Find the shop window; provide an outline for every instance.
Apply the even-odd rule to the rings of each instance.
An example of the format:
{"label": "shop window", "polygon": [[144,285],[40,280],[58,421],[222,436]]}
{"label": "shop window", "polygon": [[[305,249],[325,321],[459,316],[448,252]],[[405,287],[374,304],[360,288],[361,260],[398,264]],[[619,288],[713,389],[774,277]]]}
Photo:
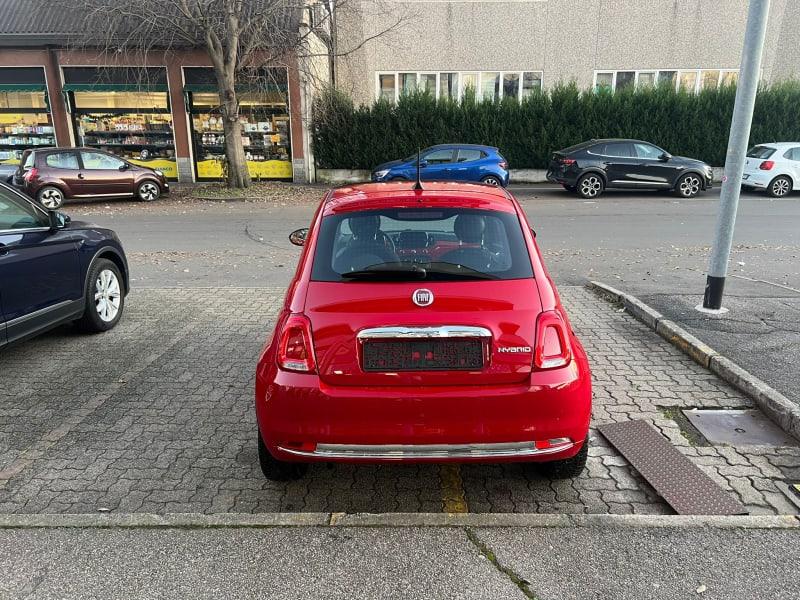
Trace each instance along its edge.
{"label": "shop window", "polygon": [[540,72],[524,72],[522,82],[522,97],[524,98],[537,91],[540,91],[542,87],[542,76]]}
{"label": "shop window", "polygon": [[63,169],[69,169],[76,170],[80,168],[76,154],[73,152],[63,152],[65,153],[47,154],[45,161],[47,166],[52,168]]}
{"label": "shop window", "polygon": [[613,88],[614,72],[601,72],[596,74],[595,81],[595,90],[612,90]]}
{"label": "shop window", "polygon": [[458,96],[458,88],[459,74],[456,72],[449,73],[439,73],[439,97],[443,98],[456,99]]}
{"label": "shop window", "polygon": [[112,156],[103,153],[82,151],[81,154],[81,159],[83,164],[83,168],[87,170],[118,170],[124,165],[124,161]]}
{"label": "shop window", "polygon": [[626,89],[634,86],[635,78],[635,71],[618,71],[616,74],[616,78],[615,89],[618,91]]}
{"label": "shop window", "polygon": [[481,98],[485,100],[490,99],[498,99],[500,91],[500,74],[497,72],[481,72]]}
{"label": "shop window", "polygon": [[517,98],[519,97],[519,90],[520,80],[519,73],[503,73],[503,96]]}
{"label": "shop window", "polygon": [[139,92],[117,91],[100,92],[96,91],[74,91],[74,107],[80,109],[92,108],[103,109],[137,109],[168,110],[167,92],[153,92],[143,91]]}
{"label": "shop window", "polygon": [[20,108],[31,109],[37,108],[42,109],[47,109],[44,92],[22,91],[0,91],[0,109]]}
{"label": "shop window", "polygon": [[417,88],[417,73],[399,73],[399,90],[401,94],[406,94],[413,93]]}
{"label": "shop window", "polygon": [[436,78],[437,78],[435,73],[421,73],[419,76],[419,88],[421,91],[429,93],[432,97],[436,98]]}
{"label": "shop window", "polygon": [[379,74],[379,86],[380,98],[393,102],[394,102],[396,93],[396,78],[394,74]]}
{"label": "shop window", "polygon": [[46,93],[46,85],[43,67],[2,67],[0,71],[0,164],[18,165],[24,149],[37,146],[55,146],[56,141]]}

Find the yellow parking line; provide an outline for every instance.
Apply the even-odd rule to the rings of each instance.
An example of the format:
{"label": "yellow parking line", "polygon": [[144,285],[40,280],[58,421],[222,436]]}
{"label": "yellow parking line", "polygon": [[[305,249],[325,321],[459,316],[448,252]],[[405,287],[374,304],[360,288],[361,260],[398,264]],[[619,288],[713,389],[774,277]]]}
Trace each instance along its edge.
{"label": "yellow parking line", "polygon": [[468,513],[468,507],[463,486],[459,465],[455,464],[446,464],[440,466],[440,476],[442,489],[443,511],[449,513]]}

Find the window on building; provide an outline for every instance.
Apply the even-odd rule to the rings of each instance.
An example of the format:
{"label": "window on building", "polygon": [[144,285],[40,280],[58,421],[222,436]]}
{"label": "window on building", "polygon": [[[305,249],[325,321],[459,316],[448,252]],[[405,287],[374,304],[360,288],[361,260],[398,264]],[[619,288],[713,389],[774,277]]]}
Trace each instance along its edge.
{"label": "window on building", "polygon": [[436,96],[436,87],[437,73],[420,73],[419,78],[419,89],[424,92],[430,93],[435,99]]}
{"label": "window on building", "polygon": [[417,73],[399,73],[399,88],[400,94],[404,94],[413,93],[417,88]]}
{"label": "window on building", "polygon": [[540,72],[523,72],[522,91],[522,98],[526,97],[533,93],[533,92],[541,90],[542,84],[542,76]]}
{"label": "window on building", "polygon": [[396,78],[394,74],[379,74],[379,95],[381,99],[385,99],[394,102],[396,94]]}
{"label": "window on building", "polygon": [[636,71],[617,71],[616,76],[615,89],[619,91],[624,89],[634,87],[635,81]]}
{"label": "window on building", "polygon": [[687,91],[695,91],[697,82],[697,71],[681,71],[679,75],[679,87]]}
{"label": "window on building", "polygon": [[512,97],[517,98],[519,97],[520,75],[519,73],[503,73],[503,97]]}
{"label": "window on building", "polygon": [[723,71],[721,75],[720,84],[721,86],[725,86],[736,85],[738,81],[738,72],[734,71]]}
{"label": "window on building", "polygon": [[481,97],[484,99],[498,99],[500,92],[500,72],[481,72]]}
{"label": "window on building", "polygon": [[478,85],[478,73],[461,73],[462,87],[462,97],[469,89],[473,93],[477,93]]}
{"label": "window on building", "polygon": [[674,87],[677,81],[677,71],[666,70],[668,71],[658,71],[658,85],[668,84]]}
{"label": "window on building", "polygon": [[700,89],[716,89],[719,83],[720,75],[720,70],[701,70]]}
{"label": "window on building", "polygon": [[614,72],[598,72],[596,75],[595,86],[595,90],[612,90],[614,81]]}
{"label": "window on building", "polygon": [[459,74],[455,72],[449,73],[439,73],[439,98],[445,98],[456,99],[458,96],[458,88]]}
{"label": "window on building", "polygon": [[656,72],[654,71],[643,71],[638,73],[637,78],[637,87],[651,87],[655,84]]}

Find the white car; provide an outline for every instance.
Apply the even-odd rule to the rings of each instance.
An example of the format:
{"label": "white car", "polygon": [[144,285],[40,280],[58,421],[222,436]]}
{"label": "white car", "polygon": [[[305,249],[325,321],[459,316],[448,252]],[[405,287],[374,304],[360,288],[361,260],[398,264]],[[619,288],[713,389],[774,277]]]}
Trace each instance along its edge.
{"label": "white car", "polygon": [[742,179],[742,186],[766,191],[771,197],[784,197],[793,190],[800,190],[800,142],[777,142],[775,143],[759,144],[748,151]]}

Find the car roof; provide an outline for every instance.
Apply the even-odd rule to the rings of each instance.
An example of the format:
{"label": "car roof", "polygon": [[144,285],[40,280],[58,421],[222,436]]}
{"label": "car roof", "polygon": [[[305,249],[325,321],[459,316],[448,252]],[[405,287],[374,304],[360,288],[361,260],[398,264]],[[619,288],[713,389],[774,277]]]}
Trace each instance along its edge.
{"label": "car roof", "polygon": [[466,148],[485,149],[498,151],[498,148],[492,146],[480,144],[458,143],[448,143],[446,144],[438,144],[430,146],[424,149],[431,149],[435,148],[439,149],[458,148]]}
{"label": "car roof", "polygon": [[516,213],[516,208],[511,195],[502,188],[477,183],[423,182],[423,190],[414,190],[414,182],[367,183],[345,186],[330,191],[325,199],[324,216],[355,211],[421,207],[464,208],[491,210]]}
{"label": "car roof", "polygon": [[754,144],[754,146],[773,148],[778,149],[794,147],[800,146],[800,142],[768,142],[762,143]]}

